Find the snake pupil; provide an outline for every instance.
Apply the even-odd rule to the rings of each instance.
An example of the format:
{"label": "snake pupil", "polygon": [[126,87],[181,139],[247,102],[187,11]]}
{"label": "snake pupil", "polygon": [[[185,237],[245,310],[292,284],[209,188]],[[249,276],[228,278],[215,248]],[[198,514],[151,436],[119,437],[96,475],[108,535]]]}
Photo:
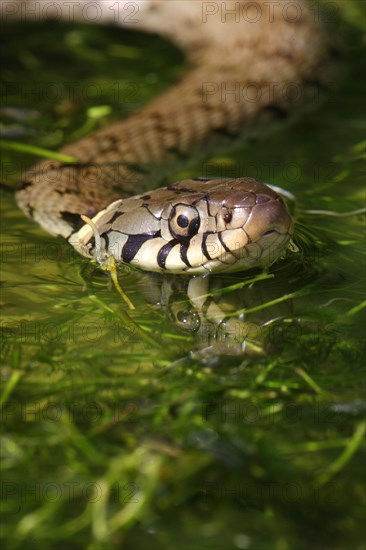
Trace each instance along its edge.
{"label": "snake pupil", "polygon": [[180,214],[177,219],[177,224],[180,226],[178,227],[184,228],[188,226],[189,225],[189,221],[187,217],[187,216]]}

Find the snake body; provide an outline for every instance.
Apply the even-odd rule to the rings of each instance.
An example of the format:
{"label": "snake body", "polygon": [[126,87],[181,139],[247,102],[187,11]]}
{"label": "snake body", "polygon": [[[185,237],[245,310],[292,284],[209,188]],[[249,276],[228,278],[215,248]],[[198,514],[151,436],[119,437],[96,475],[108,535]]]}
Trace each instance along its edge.
{"label": "snake body", "polygon": [[[17,197],[20,208],[51,234],[65,237],[83,256],[112,255],[119,261],[136,264],[141,269],[193,274],[238,269],[271,263],[286,248],[293,230],[293,223],[283,202],[274,191],[250,178],[231,180],[188,180],[130,198],[121,199],[121,193],[139,180],[151,179],[162,164],[169,164],[197,149],[204,150],[221,139],[247,133],[298,110],[327,81],[328,44],[315,13],[301,0],[293,2],[269,2],[265,0],[215,3],[198,0],[146,0],[134,3],[140,9],[134,26],[165,35],[184,50],[190,69],[179,83],[125,120],[118,122],[65,147],[60,151],[77,159],[77,164],[64,164],[54,161],[42,161],[24,175]],[[103,22],[116,22],[115,2],[99,1]],[[93,219],[94,231],[80,219],[81,214]],[[83,19],[79,2],[72,18]],[[100,238],[99,251],[95,245],[95,235]],[[52,3],[62,6],[64,1]]]}

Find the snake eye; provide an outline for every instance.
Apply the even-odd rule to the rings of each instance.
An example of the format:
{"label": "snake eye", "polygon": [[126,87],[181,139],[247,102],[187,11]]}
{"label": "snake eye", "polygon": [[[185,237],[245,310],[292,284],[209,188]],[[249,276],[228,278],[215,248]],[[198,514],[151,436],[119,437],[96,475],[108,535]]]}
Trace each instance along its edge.
{"label": "snake eye", "polygon": [[179,239],[185,239],[190,238],[197,233],[200,225],[200,219],[199,214],[196,208],[185,204],[179,204],[174,206],[169,217],[169,228],[174,238]]}

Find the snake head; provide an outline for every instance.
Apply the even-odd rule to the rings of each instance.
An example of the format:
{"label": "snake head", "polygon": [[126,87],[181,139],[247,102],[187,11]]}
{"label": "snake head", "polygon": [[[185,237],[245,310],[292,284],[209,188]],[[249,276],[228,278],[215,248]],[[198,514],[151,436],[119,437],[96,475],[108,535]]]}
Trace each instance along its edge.
{"label": "snake head", "polygon": [[264,184],[251,178],[205,180],[199,178],[195,180],[188,180],[172,185],[169,189],[178,195],[161,213],[161,234],[167,242],[173,237],[180,244],[179,254],[184,264],[184,272],[195,273],[233,271],[268,265],[274,262],[287,246],[293,233],[294,226],[293,221],[283,200],[276,192]]}
{"label": "snake head", "polygon": [[[92,219],[100,237],[98,241],[104,252],[114,256],[117,261],[132,264],[144,270],[172,273],[195,274],[240,270],[272,264],[287,247],[293,232],[293,221],[282,198],[274,191],[262,183],[250,178],[228,179],[209,179],[197,178],[176,183],[165,188],[158,189],[147,194],[116,201]],[[87,224],[69,241],[86,257],[96,257],[95,234]]]}

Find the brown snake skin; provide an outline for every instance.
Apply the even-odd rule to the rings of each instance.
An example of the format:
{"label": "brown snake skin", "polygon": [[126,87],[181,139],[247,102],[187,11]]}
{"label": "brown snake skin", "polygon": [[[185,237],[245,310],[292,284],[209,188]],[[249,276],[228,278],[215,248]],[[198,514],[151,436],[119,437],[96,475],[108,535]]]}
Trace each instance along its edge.
{"label": "brown snake skin", "polygon": [[[67,165],[48,160],[38,163],[24,176],[21,188],[17,193],[17,201],[22,210],[50,233],[66,238],[85,255],[90,256],[91,229],[86,225],[76,237],[74,233],[84,225],[80,218],[81,213],[91,217],[121,197],[124,188],[154,172],[154,168],[188,155],[192,149],[204,150],[221,138],[250,133],[260,126],[265,129],[270,120],[296,112],[314,94],[314,90],[325,85],[328,77],[327,70],[328,43],[315,10],[302,0],[273,2],[264,0],[249,1],[205,2],[198,0],[146,0],[133,3],[138,9],[131,26],[162,34],[180,46],[186,54],[189,70],[179,83],[125,120],[113,124],[60,150],[77,159],[77,164]],[[111,10],[112,1],[100,1],[102,15],[100,22],[128,25],[121,15],[116,22],[116,12]],[[74,11],[73,20],[83,20],[80,6]],[[80,244],[80,234],[89,236]],[[136,216],[143,215],[140,207]],[[121,1],[121,7],[126,8],[126,3]]]}

